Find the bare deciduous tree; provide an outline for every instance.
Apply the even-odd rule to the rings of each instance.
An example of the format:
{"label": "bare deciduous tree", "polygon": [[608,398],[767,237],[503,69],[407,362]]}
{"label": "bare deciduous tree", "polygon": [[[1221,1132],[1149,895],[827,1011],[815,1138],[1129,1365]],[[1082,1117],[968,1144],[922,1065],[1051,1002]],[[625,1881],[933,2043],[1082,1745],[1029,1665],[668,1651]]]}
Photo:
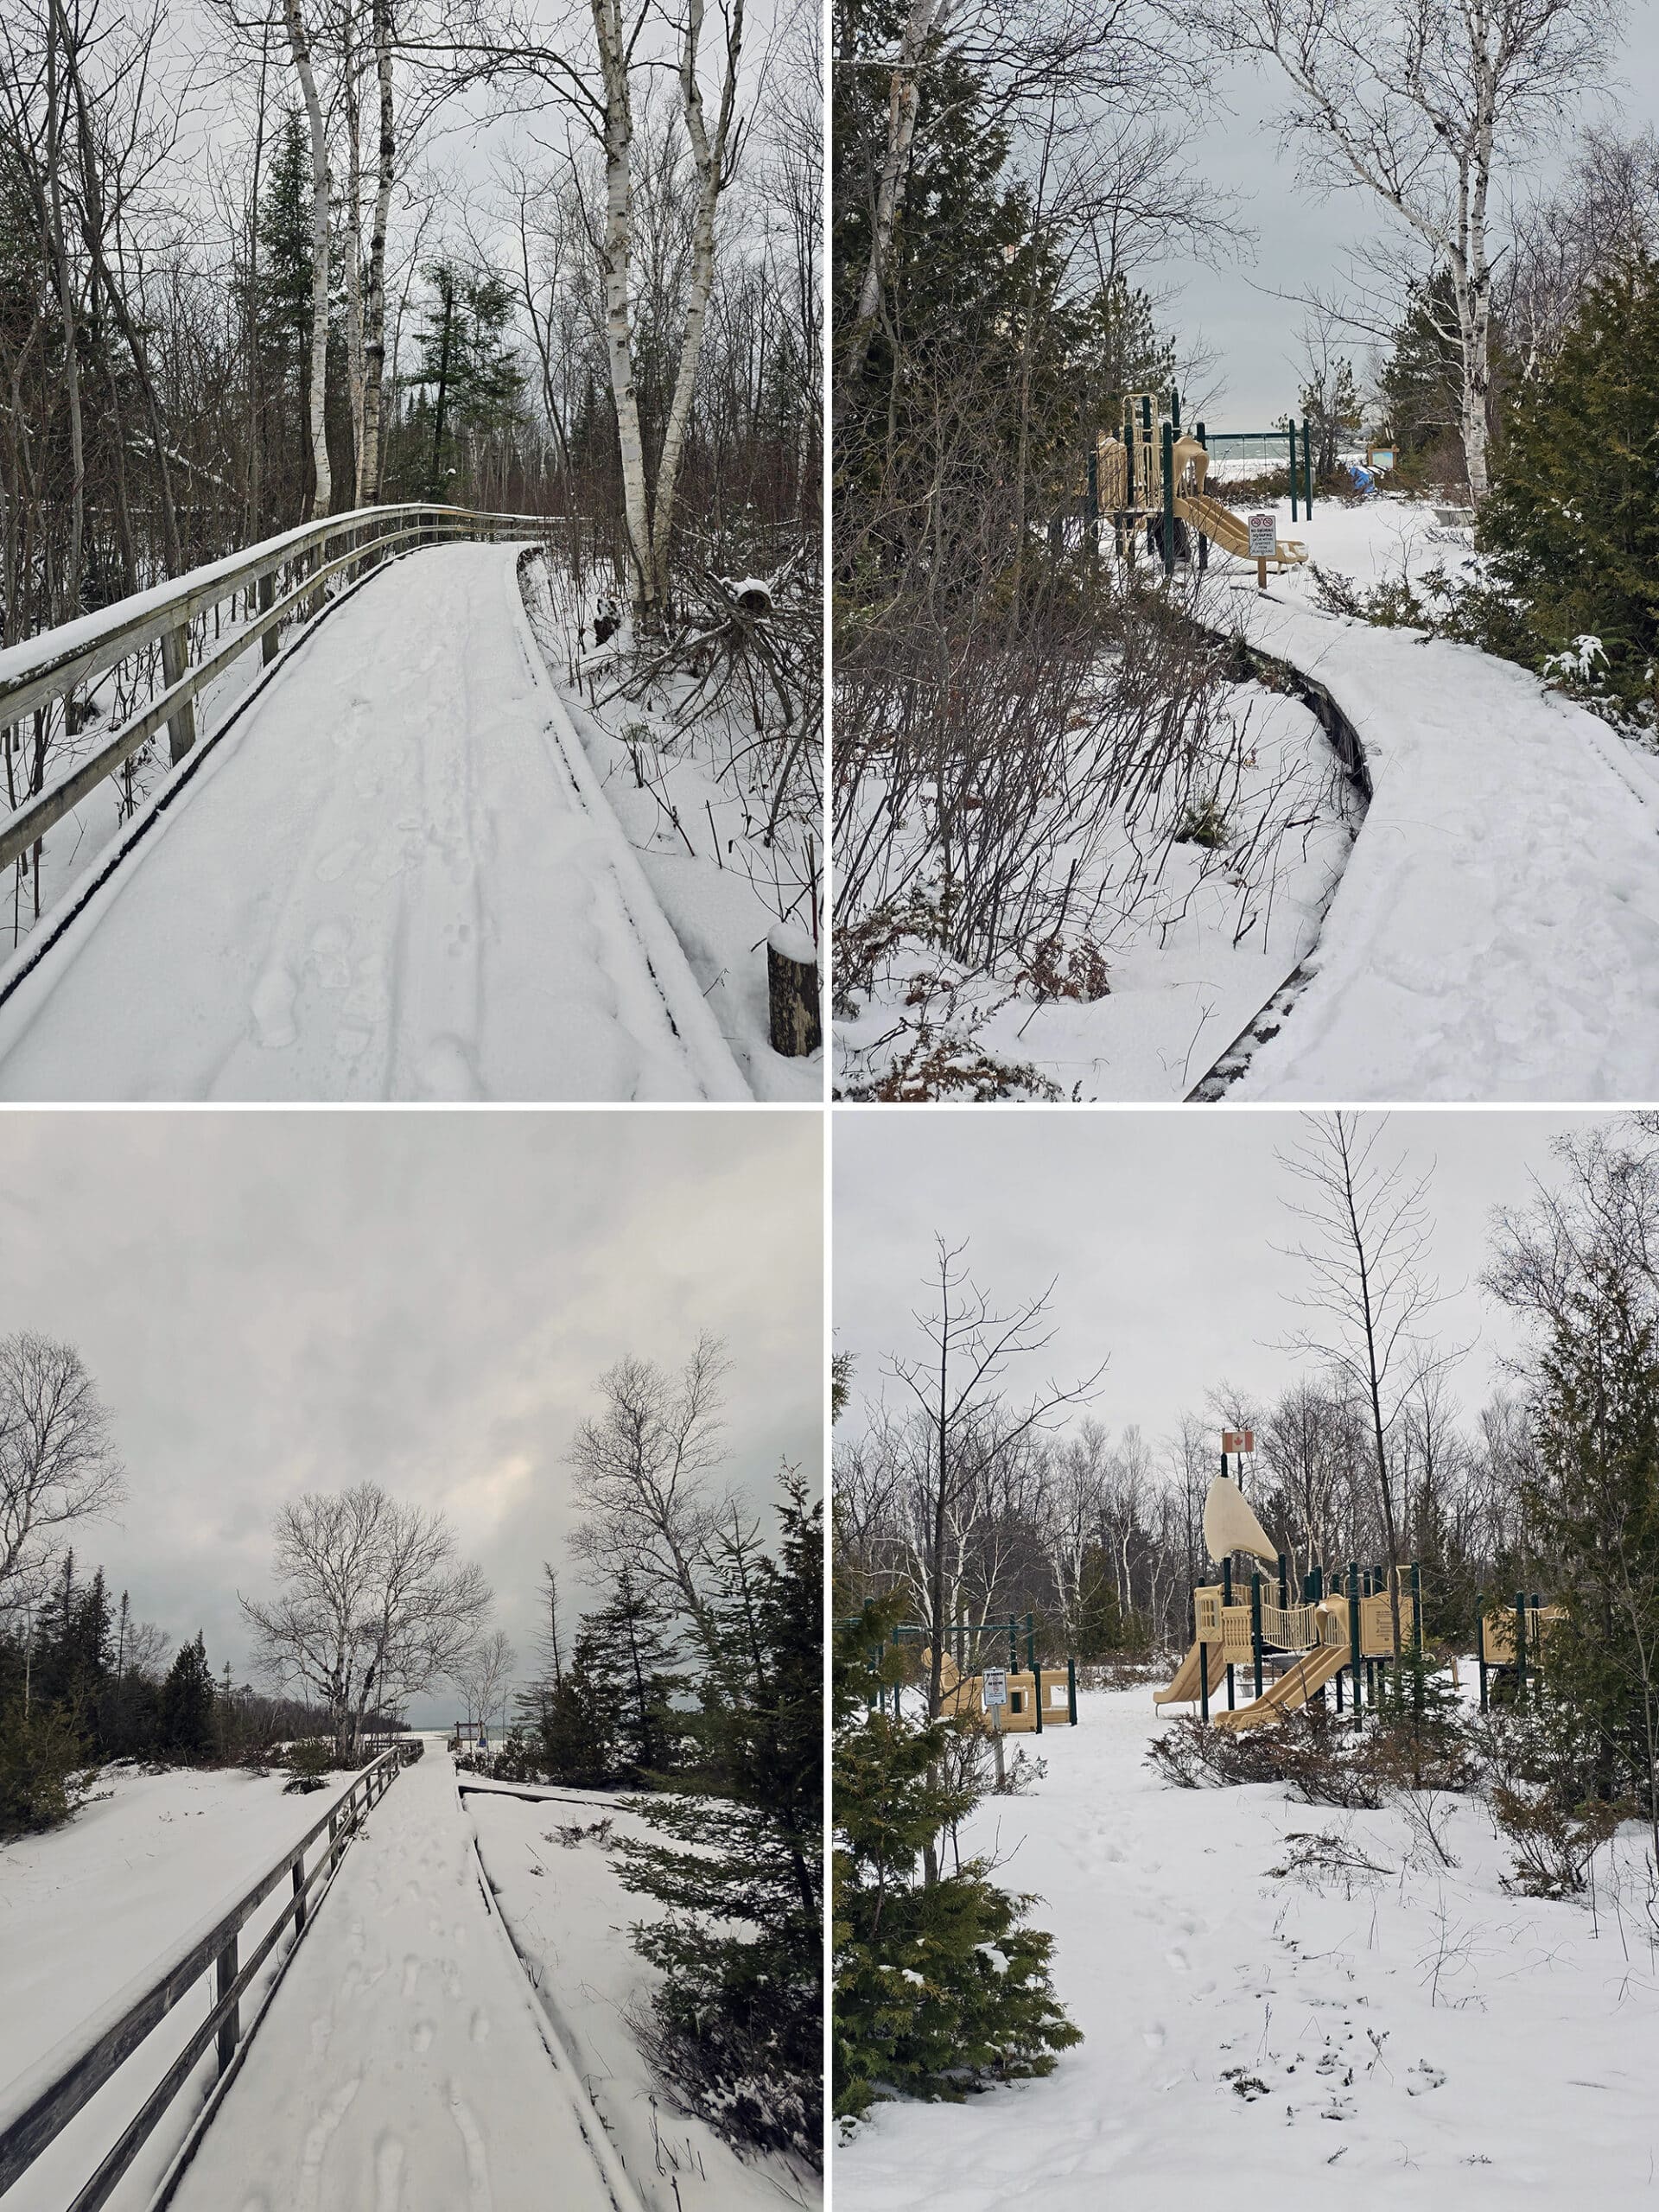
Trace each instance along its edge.
{"label": "bare deciduous tree", "polygon": [[0,1618],[36,1601],[46,1586],[69,1530],[80,1522],[113,1513],[125,1497],[124,1470],[113,1442],[111,1423],[94,1382],[73,1346],[22,1331],[0,1340]]}
{"label": "bare deciduous tree", "polygon": [[478,1566],[459,1560],[454,1535],[443,1515],[398,1503],[377,1484],[365,1483],[337,1494],[308,1493],[280,1510],[274,1523],[278,1595],[268,1603],[238,1599],[253,1633],[257,1663],[280,1680],[299,1682],[324,1705],[342,1759],[353,1751],[366,1709],[392,1707],[444,1678],[454,1679],[470,1656],[493,1599]]}
{"label": "bare deciduous tree", "polygon": [[504,1707],[507,1687],[516,1663],[515,1649],[503,1631],[499,1630],[476,1645],[454,1676],[468,1707],[467,1717],[486,1728]]}
{"label": "bare deciduous tree", "polygon": [[606,1404],[600,1415],[582,1421],[569,1452],[578,1503],[586,1516],[571,1548],[609,1580],[626,1568],[641,1591],[658,1597],[693,1630],[711,1661],[719,1662],[720,1637],[702,1594],[699,1573],[727,1503],[712,1492],[710,1478],[724,1458],[721,1386],[729,1363],[720,1340],[703,1335],[676,1378],[651,1360],[630,1357],[617,1363],[599,1382]]}
{"label": "bare deciduous tree", "polygon": [[1460,430],[1471,494],[1478,504],[1488,492],[1489,401],[1494,269],[1494,191],[1505,167],[1545,130],[1559,129],[1564,106],[1602,79],[1616,16],[1613,0],[1214,0],[1205,13],[1222,37],[1236,49],[1274,60],[1294,95],[1281,120],[1286,137],[1300,148],[1310,182],[1367,191],[1414,235],[1435,270],[1445,270],[1456,302],[1461,385]]}
{"label": "bare deciduous tree", "polygon": [[1402,1649],[1397,1569],[1404,1557],[1390,1460],[1390,1436],[1411,1392],[1459,1357],[1464,1347],[1430,1344],[1426,1327],[1443,1300],[1428,1262],[1432,1224],[1427,1201],[1429,1175],[1408,1176],[1402,1160],[1387,1162],[1376,1154],[1387,1117],[1363,1129],[1357,1116],[1341,1111],[1306,1116],[1307,1135],[1294,1150],[1276,1155],[1303,1194],[1289,1209],[1306,1233],[1288,1251],[1306,1270],[1307,1283],[1292,1300],[1312,1318],[1289,1338],[1287,1348],[1318,1360],[1324,1370],[1340,1376],[1365,1408],[1387,1551],[1395,1650]]}

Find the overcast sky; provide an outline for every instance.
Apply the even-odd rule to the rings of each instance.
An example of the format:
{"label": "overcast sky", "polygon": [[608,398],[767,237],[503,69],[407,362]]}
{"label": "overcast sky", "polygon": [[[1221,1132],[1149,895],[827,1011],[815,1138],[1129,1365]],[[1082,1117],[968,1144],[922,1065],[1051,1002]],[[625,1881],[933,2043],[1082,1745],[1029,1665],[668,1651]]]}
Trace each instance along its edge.
{"label": "overcast sky", "polygon": [[[1110,1359],[1095,1415],[1115,1431],[1133,1421],[1158,1440],[1221,1379],[1268,1398],[1294,1376],[1297,1363],[1274,1345],[1297,1318],[1283,1296],[1298,1272],[1274,1247],[1290,1243],[1294,1228],[1283,1209],[1289,1180],[1274,1156],[1303,1134],[1301,1116],[1287,1111],[1098,1112],[1028,1109],[925,1114],[837,1111],[834,1137],[835,1348],[855,1355],[855,1395],[880,1392],[886,1355],[919,1348],[912,1314],[924,1305],[934,1231],[968,1244],[974,1278],[1004,1307],[1035,1295],[1055,1278],[1053,1346],[1026,1370],[1028,1388],[1054,1375],[1069,1385]],[[1507,1318],[1478,1292],[1492,1207],[1526,1200],[1529,1172],[1552,1177],[1549,1137],[1586,1119],[1536,1112],[1414,1111],[1392,1116],[1382,1144],[1433,1173],[1433,1262],[1451,1300],[1443,1317],[1451,1338],[1479,1338],[1455,1381],[1456,1396],[1472,1413],[1497,1377],[1498,1360],[1516,1341]]]}
{"label": "overcast sky", "polygon": [[[235,1596],[270,1589],[270,1516],[285,1500],[372,1478],[400,1497],[444,1510],[499,1592],[498,1622],[527,1655],[540,1561],[558,1559],[574,1522],[564,1453],[602,1371],[628,1353],[677,1367],[705,1327],[728,1340],[729,1478],[758,1502],[769,1499],[782,1457],[818,1480],[823,1412],[821,1128],[817,1114],[752,1113],[10,1113],[0,1125],[0,1335],[25,1327],[76,1344],[111,1408],[131,1490],[119,1524],[88,1527],[79,1548],[177,1643],[203,1629],[212,1664],[245,1675],[247,1649]],[[411,1718],[451,1718],[448,1692]]]}
{"label": "overcast sky", "polygon": [[[1254,257],[1215,269],[1179,259],[1151,274],[1155,289],[1171,295],[1162,312],[1165,323],[1188,346],[1201,338],[1217,358],[1184,411],[1190,419],[1203,412],[1209,429],[1266,429],[1294,404],[1300,310],[1273,295],[1344,290],[1349,251],[1359,237],[1384,234],[1376,202],[1363,192],[1310,191],[1298,184],[1295,158],[1281,149],[1272,119],[1284,104],[1280,81],[1264,69],[1242,68],[1228,76],[1222,108],[1195,99],[1193,162],[1217,187],[1241,195],[1243,218],[1258,233]],[[1609,54],[1604,99],[1586,107],[1582,120],[1616,120],[1632,131],[1659,119],[1659,38],[1650,0],[1633,0],[1624,47]],[[1520,184],[1558,176],[1571,149],[1573,118],[1563,114],[1560,131],[1524,160]],[[1365,385],[1365,348],[1357,342],[1354,365]]]}

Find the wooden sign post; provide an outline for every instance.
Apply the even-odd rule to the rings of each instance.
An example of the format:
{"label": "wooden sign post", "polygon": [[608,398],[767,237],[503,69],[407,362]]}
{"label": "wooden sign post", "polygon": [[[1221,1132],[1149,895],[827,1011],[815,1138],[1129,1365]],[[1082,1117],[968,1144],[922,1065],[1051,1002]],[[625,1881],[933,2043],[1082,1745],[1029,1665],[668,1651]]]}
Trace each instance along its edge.
{"label": "wooden sign post", "polygon": [[1267,561],[1276,554],[1276,518],[1271,512],[1255,512],[1248,518],[1250,556],[1256,560],[1258,590],[1265,592],[1267,588]]}
{"label": "wooden sign post", "polygon": [[1005,1670],[999,1668],[986,1668],[982,1677],[982,1695],[983,1707],[991,1718],[993,1735],[997,1792],[1002,1794],[1006,1786],[1001,1720],[1003,1709],[1007,1702],[1007,1677]]}

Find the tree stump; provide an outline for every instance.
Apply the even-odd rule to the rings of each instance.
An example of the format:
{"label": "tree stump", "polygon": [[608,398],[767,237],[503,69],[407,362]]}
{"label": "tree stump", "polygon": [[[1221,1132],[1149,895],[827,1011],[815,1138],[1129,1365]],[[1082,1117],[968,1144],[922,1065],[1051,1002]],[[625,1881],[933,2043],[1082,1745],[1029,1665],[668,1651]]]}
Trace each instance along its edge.
{"label": "tree stump", "polygon": [[821,1048],[823,1039],[817,949],[808,933],[790,925],[779,925],[771,931],[767,943],[770,1039],[773,1049],[782,1057],[806,1057]]}

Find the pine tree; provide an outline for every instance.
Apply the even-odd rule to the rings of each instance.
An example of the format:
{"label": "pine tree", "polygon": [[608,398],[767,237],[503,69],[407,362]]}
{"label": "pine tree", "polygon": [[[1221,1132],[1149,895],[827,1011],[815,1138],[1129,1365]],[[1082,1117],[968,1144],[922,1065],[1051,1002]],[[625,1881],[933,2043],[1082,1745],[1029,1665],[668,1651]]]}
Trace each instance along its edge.
{"label": "pine tree", "polygon": [[200,1631],[194,1641],[181,1647],[162,1689],[160,1713],[160,1746],[169,1758],[189,1764],[212,1756],[214,1749],[214,1686],[206,1656],[204,1638]]}
{"label": "pine tree", "polygon": [[1032,1899],[1001,1891],[983,1860],[970,1859],[929,1880],[926,1868],[939,1862],[938,1840],[971,1813],[981,1792],[954,1753],[970,1723],[957,1719],[921,1722],[868,1709],[883,1678],[874,1654],[892,1629],[897,1607],[876,1605],[836,1630],[834,1647],[835,1969],[834,2032],[835,2112],[851,2120],[891,2094],[956,2099],[994,2082],[1051,2072],[1058,2052],[1081,2039],[1055,1999],[1050,1978],[1052,1937],[1025,1924]]}
{"label": "pine tree", "polygon": [[702,1756],[695,1788],[633,1800],[628,1808],[663,1840],[624,1839],[617,1848],[622,1882],[666,1908],[663,1917],[632,1929],[634,1946],[665,1975],[653,2002],[657,2060],[681,2094],[730,2140],[819,2162],[822,2124],[822,1785],[823,1519],[796,1479],[786,1478],[778,1557],[766,1555],[750,1535],[735,1529],[718,1550],[709,1603],[722,1646],[718,1678],[707,1681],[696,1726]]}
{"label": "pine tree", "polygon": [[1607,1274],[1573,1294],[1554,1325],[1543,1357],[1538,1410],[1541,1475],[1527,1496],[1537,1541],[1551,1561],[1554,1592],[1567,1614],[1550,1629],[1545,1689],[1575,1714],[1597,1746],[1594,1793],[1605,1800],[1633,1795],[1649,1822],[1659,1851],[1659,1351],[1653,1318],[1638,1311],[1630,1286]]}
{"label": "pine tree", "polygon": [[653,1782],[676,1764],[684,1732],[673,1716],[674,1701],[685,1690],[690,1677],[675,1668],[676,1649],[665,1612],[658,1601],[638,1589],[626,1567],[618,1577],[609,1602],[583,1624],[597,1651],[606,1654],[614,1703],[613,1751],[617,1778],[629,1789]]}
{"label": "pine tree", "polygon": [[539,1729],[543,1762],[550,1779],[574,1786],[596,1789],[608,1786],[615,1777],[614,1677],[602,1641],[585,1621],[579,1628],[570,1661],[547,1699]]}
{"label": "pine tree", "polygon": [[1637,251],[1590,286],[1565,334],[1559,353],[1535,381],[1521,388],[1509,411],[1495,486],[1479,519],[1479,542],[1503,577],[1524,601],[1540,656],[1573,654],[1586,683],[1600,682],[1625,711],[1651,717],[1659,710],[1659,264]]}
{"label": "pine tree", "polygon": [[446,258],[429,264],[423,272],[432,293],[427,320],[417,334],[421,365],[410,381],[426,391],[429,421],[426,492],[430,499],[444,498],[457,471],[455,442],[470,434],[498,430],[515,419],[524,384],[513,354],[511,335],[514,298],[509,284],[492,272],[470,272]]}

